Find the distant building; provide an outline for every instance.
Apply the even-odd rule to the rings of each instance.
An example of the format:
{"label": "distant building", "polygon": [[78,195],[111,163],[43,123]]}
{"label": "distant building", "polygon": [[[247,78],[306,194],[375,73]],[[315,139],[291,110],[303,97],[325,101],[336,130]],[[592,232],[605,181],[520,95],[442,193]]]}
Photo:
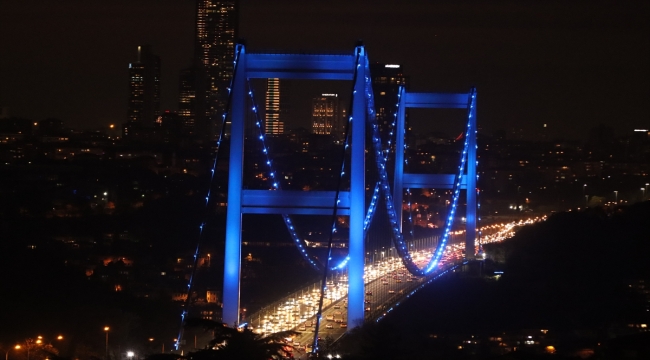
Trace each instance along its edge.
{"label": "distant building", "polygon": [[626,157],[628,161],[644,161],[650,157],[650,130],[646,128],[638,128],[633,130],[627,141],[627,146]]}
{"label": "distant building", "polygon": [[199,57],[201,62],[206,68],[208,81],[207,85],[208,111],[218,111],[224,109],[228,95],[228,87],[233,74],[234,66],[233,62],[238,30],[238,1],[226,1],[198,0],[197,5],[196,32],[196,46],[200,52]]}
{"label": "distant building", "polygon": [[323,135],[332,135],[338,139],[342,137],[344,131],[342,119],[345,117],[345,112],[338,94],[323,94],[320,96],[312,99],[312,134]]}
{"label": "distant building", "polygon": [[265,133],[271,135],[283,135],[287,133],[287,130],[285,120],[289,112],[288,91],[287,85],[288,83],[277,78],[267,79],[267,87],[265,103],[264,127]]}
{"label": "distant building", "polygon": [[182,72],[180,79],[179,115],[189,132],[206,140],[213,139],[216,132],[216,127],[227,104],[228,88],[234,69],[234,53],[238,30],[238,1],[228,1],[196,0],[196,29],[194,62],[192,66]]}
{"label": "distant building", "polygon": [[127,120],[123,127],[123,135],[126,140],[134,139],[135,134],[139,134],[145,129],[151,129],[155,120],[160,114],[160,58],[152,53],[149,46],[138,46],[137,61],[129,64],[129,91]]}
{"label": "distant building", "polygon": [[407,86],[409,78],[404,75],[402,66],[397,64],[389,64],[375,63],[370,65],[370,72],[372,79],[373,95],[377,121],[382,137],[387,137],[390,132],[390,128],[393,121],[396,110],[396,106],[398,99],[398,92],[399,86]]}
{"label": "distant building", "polygon": [[206,109],[205,94],[205,90],[206,75],[204,69],[200,66],[194,66],[184,69],[181,73],[179,83],[179,95],[178,114],[183,125],[183,131],[185,134],[192,135],[195,133],[197,124],[203,124],[203,128],[207,122],[208,115]]}
{"label": "distant building", "polygon": [[277,135],[284,134],[284,122],[280,115],[280,79],[276,78],[269,78],[267,81],[267,88],[265,104],[265,118],[264,125],[266,134],[273,135]]}

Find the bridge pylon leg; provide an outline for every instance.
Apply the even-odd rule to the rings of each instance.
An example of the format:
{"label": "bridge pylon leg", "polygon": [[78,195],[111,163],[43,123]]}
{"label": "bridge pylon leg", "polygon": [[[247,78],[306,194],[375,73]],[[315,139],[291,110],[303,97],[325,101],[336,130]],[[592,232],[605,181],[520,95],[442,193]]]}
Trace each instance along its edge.
{"label": "bridge pylon leg", "polygon": [[[406,108],[454,109],[467,109],[469,131],[467,135],[467,148],[466,161],[466,167],[460,178],[460,188],[466,190],[466,216],[465,258],[472,260],[475,256],[475,247],[477,231],[477,136],[476,91],[473,87],[469,93],[425,93],[407,92],[402,89],[400,93],[399,108],[397,114],[397,136],[396,140],[394,184],[393,195],[395,209],[401,209],[402,201],[403,189],[407,187],[414,188],[454,189],[453,181],[455,174],[427,174],[405,173],[403,164],[404,160],[404,144]],[[395,212],[398,224],[401,229],[402,217],[401,210]]]}
{"label": "bridge pylon leg", "polygon": [[466,197],[467,203],[466,218],[465,258],[469,260],[474,259],[476,254],[475,250],[477,234],[477,212],[478,208],[477,203],[477,143],[476,98],[476,92],[475,90],[470,93],[473,98],[470,99],[469,118],[469,123],[470,129],[468,138],[467,171],[467,180]]}
{"label": "bridge pylon leg", "polygon": [[[355,53],[350,55],[304,54],[247,53],[242,45],[238,45],[239,56],[236,64],[231,99],[231,113],[230,160],[228,178],[228,200],[226,226],[223,297],[223,322],[229,325],[240,324],[240,280],[242,255],[242,217],[244,213],[267,214],[285,214],[324,215],[323,211],[333,211],[335,201],[341,201],[336,214],[350,216],[349,292],[348,317],[351,322],[350,330],[356,324],[355,320],[364,321],[364,245],[363,232],[365,216],[365,124],[367,110],[366,77],[367,54],[363,46],[355,47]],[[282,79],[354,80],[354,95],[352,116],[351,171],[350,179],[351,187],[350,192],[340,191],[338,200],[333,197],[333,192],[322,191],[320,195],[280,190],[279,186],[274,186],[274,190],[243,190],[244,138],[247,109],[247,80],[256,78],[261,79],[277,78]],[[323,200],[331,201],[332,207],[322,207]],[[344,203],[348,204],[349,210],[345,209]]]}
{"label": "bridge pylon leg", "polygon": [[352,325],[348,327],[348,331],[362,324],[364,317],[364,306],[365,286],[363,277],[365,253],[364,244],[364,222],[366,209],[365,204],[365,144],[366,110],[365,75],[366,53],[364,47],[356,47],[359,57],[356,80],[354,86],[354,92],[352,120],[351,168],[350,209],[350,220],[348,278],[348,321]]}
{"label": "bridge pylon leg", "polygon": [[246,107],[246,82],[245,69],[246,57],[245,50],[242,45],[238,45],[240,48],[239,65],[234,76],[231,105],[231,127],[230,158],[228,178],[228,197],[225,246],[223,298],[223,312],[222,317],[225,324],[231,325],[239,323],[240,293],[241,253],[242,199],[244,152],[244,138]]}

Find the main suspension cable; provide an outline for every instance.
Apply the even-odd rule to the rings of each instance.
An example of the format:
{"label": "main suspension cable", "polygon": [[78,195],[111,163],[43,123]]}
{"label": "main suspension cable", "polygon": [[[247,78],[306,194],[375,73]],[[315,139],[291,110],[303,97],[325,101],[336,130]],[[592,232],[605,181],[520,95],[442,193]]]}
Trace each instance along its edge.
{"label": "main suspension cable", "polygon": [[[385,199],[393,236],[395,247],[405,266],[410,273],[421,276],[426,275],[434,270],[442,257],[450,232],[459,196],[460,186],[461,180],[465,169],[465,165],[468,151],[468,141],[471,129],[472,119],[472,110],[475,105],[475,89],[472,89],[468,99],[468,119],[465,137],[464,147],[460,157],[460,163],[458,171],[455,175],[452,194],[453,196],[452,207],[447,215],[444,233],[442,240],[438,245],[428,264],[424,269],[420,269],[413,260],[406,246],[403,235],[400,230],[400,224],[397,223],[396,208],[398,205],[401,212],[401,204],[394,204],[391,193],[391,187],[388,181],[386,166],[386,157],[380,155],[384,154],[381,144],[381,139],[375,117],[371,116],[373,123],[373,148],[375,152],[376,165],[380,175],[381,189],[384,194]],[[401,86],[398,95],[398,105],[404,90]],[[368,90],[369,96],[372,96],[372,92]],[[373,113],[369,110],[369,116]]]}

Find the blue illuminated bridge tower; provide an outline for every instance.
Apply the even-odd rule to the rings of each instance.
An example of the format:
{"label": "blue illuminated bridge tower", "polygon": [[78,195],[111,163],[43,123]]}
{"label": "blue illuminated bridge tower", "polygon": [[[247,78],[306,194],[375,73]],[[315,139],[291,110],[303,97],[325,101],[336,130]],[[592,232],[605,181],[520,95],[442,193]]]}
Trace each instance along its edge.
{"label": "blue illuminated bridge tower", "polygon": [[[468,110],[463,152],[459,160],[458,171],[452,174],[422,174],[404,173],[404,151],[395,151],[394,173],[388,174],[386,163],[389,152],[379,136],[376,123],[367,54],[364,46],[357,46],[351,54],[289,54],[249,53],[243,45],[238,45],[236,49],[234,74],[231,89],[230,108],[231,130],[228,189],[223,299],[223,323],[238,324],[240,311],[240,286],[242,239],[242,214],[282,214],[300,253],[305,254],[307,250],[296,234],[288,216],[292,214],[311,215],[349,215],[349,254],[347,263],[348,279],[348,324],[360,325],[364,318],[364,238],[369,221],[385,221],[391,225],[393,242],[407,269],[415,275],[427,275],[435,270],[448,239],[460,190],[466,189],[466,258],[474,258],[477,219],[476,124],[476,90],[461,94],[413,93],[400,90],[396,120],[395,149],[404,149],[404,130],[405,112],[407,108],[460,108]],[[251,96],[249,79],[269,79],[347,80],[352,82],[353,89],[348,123],[349,135],[346,144],[349,156],[349,191],[286,191],[275,181],[268,190],[248,190],[243,188],[245,118],[251,111],[248,100]],[[409,253],[401,232],[402,216],[401,205],[404,188],[425,188],[452,189],[454,201],[447,215],[444,234],[428,265],[423,268],[416,267]],[[371,217],[379,196],[383,196],[389,214],[387,218]],[[366,179],[366,166],[376,166],[379,179]],[[370,203],[366,203],[366,188],[376,189]],[[314,259],[308,258],[312,265],[323,268],[328,265],[314,263]],[[367,153],[374,154],[375,160],[371,161]],[[372,144],[366,144],[366,139],[372,139]],[[389,179],[393,182],[392,191]],[[272,170],[269,177],[274,178]]]}

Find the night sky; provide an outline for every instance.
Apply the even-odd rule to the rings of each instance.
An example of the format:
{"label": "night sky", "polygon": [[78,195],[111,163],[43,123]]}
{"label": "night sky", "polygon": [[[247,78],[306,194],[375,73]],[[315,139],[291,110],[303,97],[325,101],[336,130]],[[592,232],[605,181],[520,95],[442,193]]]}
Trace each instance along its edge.
{"label": "night sky", "polygon": [[[467,91],[472,84],[479,88],[478,119],[485,130],[521,128],[527,138],[533,138],[546,122],[550,136],[571,139],[584,139],[589,129],[600,123],[614,127],[618,136],[650,125],[647,109],[649,98],[649,1],[525,1],[323,0],[309,1],[279,0],[242,0],[239,35],[246,40],[249,51],[266,49],[309,52],[352,51],[356,41],[362,38],[372,61],[402,64],[410,77],[412,91]],[[2,0],[0,4],[0,106],[7,107],[10,115],[38,120],[50,117],[60,118],[70,127],[94,129],[124,122],[126,117],[128,74],[128,63],[136,60],[136,46],[149,43],[162,60],[162,107],[176,110],[179,71],[190,64],[193,46],[194,22],[194,3],[188,0],[123,0],[101,1],[77,0]]]}

